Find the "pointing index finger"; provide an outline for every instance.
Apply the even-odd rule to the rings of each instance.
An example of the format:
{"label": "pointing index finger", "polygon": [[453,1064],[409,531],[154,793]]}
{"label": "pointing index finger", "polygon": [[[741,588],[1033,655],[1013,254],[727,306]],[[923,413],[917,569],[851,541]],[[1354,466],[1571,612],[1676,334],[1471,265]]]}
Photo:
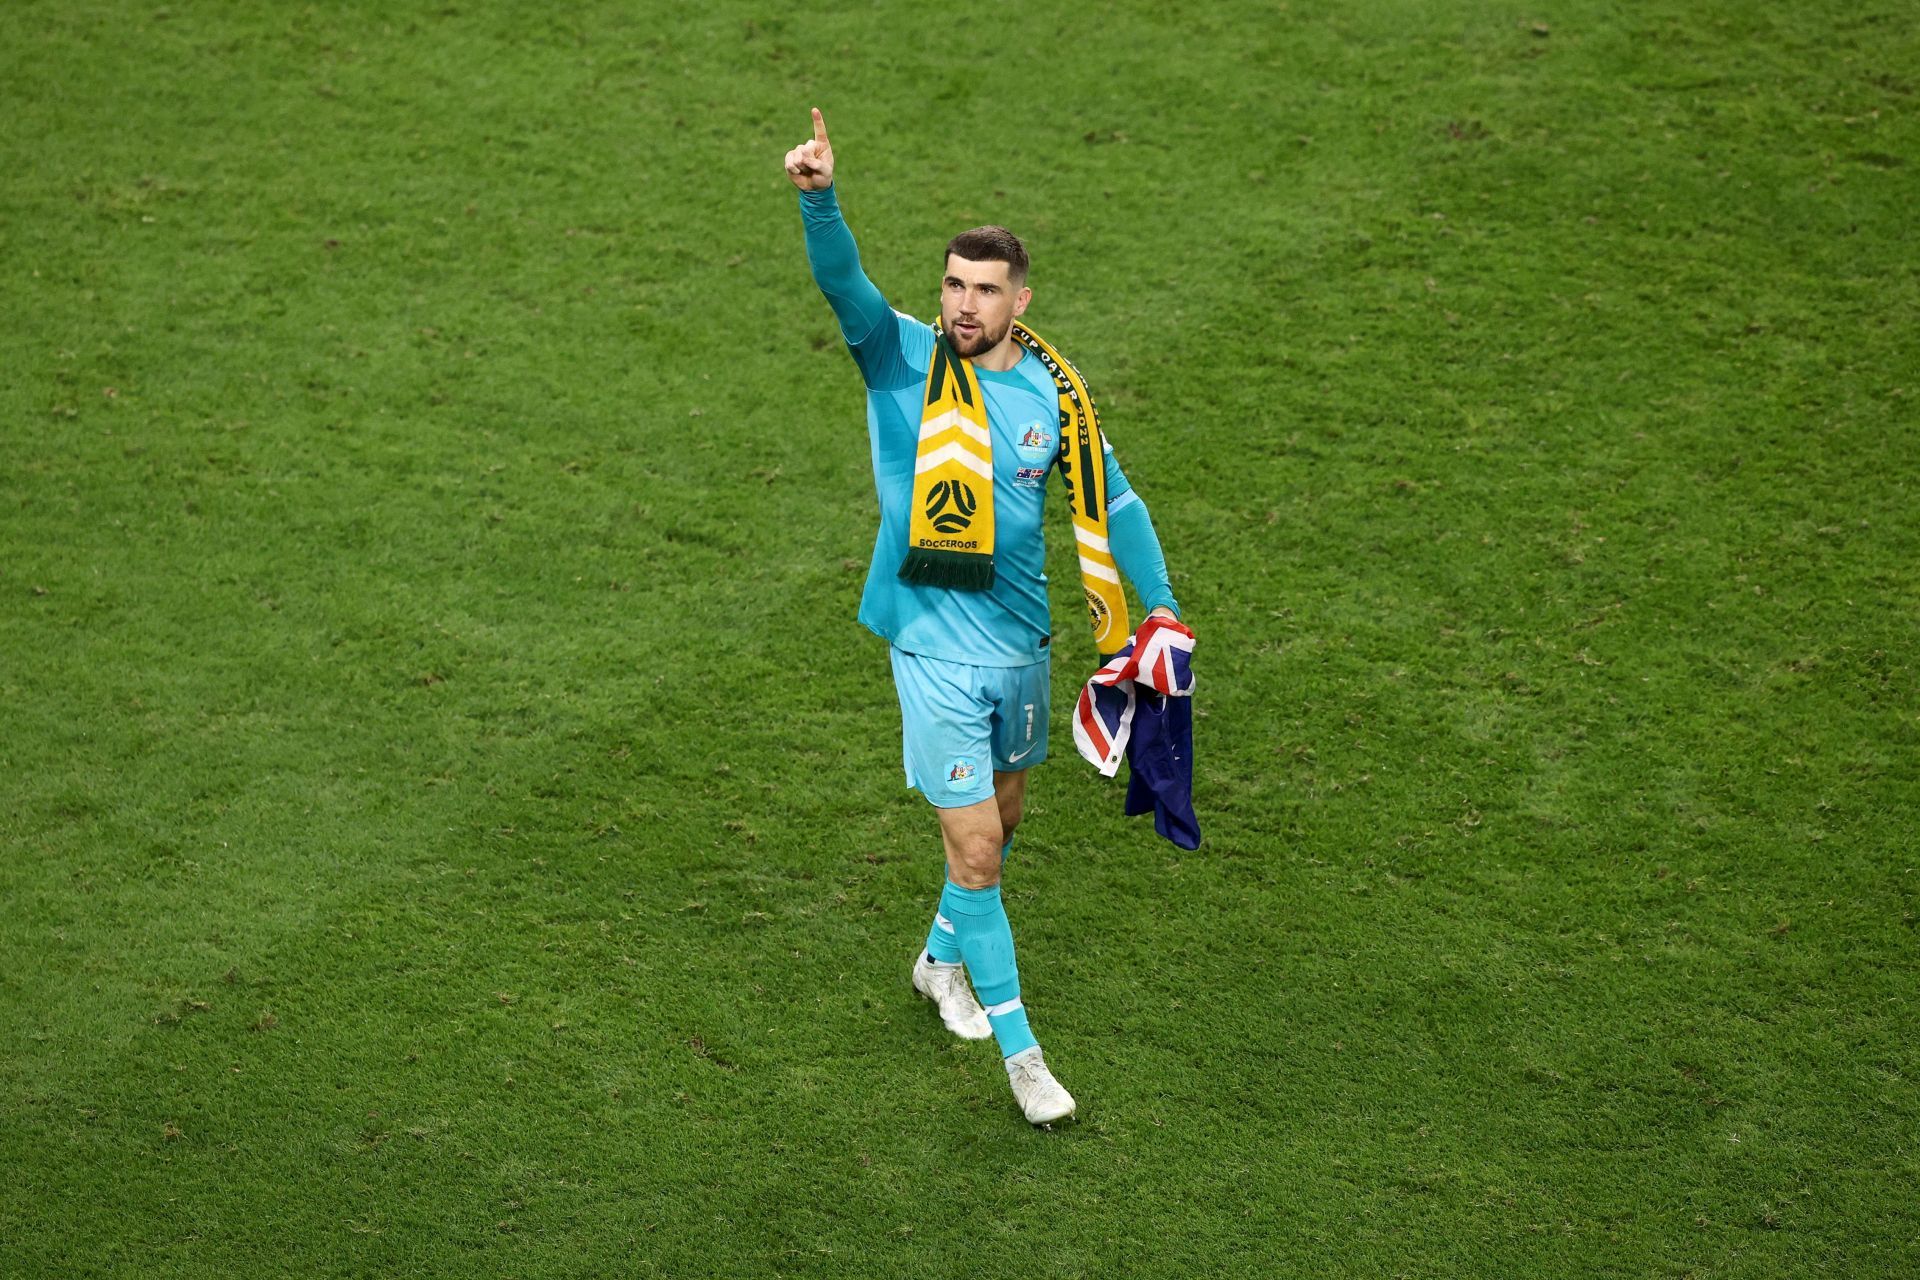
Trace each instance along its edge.
{"label": "pointing index finger", "polygon": [[815,141],[823,146],[829,146],[828,137],[823,115],[819,108],[813,108],[812,113]]}

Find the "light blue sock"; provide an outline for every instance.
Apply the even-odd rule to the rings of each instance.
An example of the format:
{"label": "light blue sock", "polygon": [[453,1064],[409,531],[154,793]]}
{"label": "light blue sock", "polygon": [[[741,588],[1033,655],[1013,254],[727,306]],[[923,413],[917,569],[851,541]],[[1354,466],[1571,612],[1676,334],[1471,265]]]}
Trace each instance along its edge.
{"label": "light blue sock", "polygon": [[944,964],[960,964],[963,957],[956,936],[947,896],[957,888],[950,881],[945,884],[926,943],[926,952],[934,962]]}
{"label": "light blue sock", "polygon": [[1012,935],[998,885],[974,891],[949,883],[942,897],[943,911],[954,925],[956,939],[976,993],[985,1007],[1003,1057],[1009,1057],[1037,1044],[1021,1001]]}
{"label": "light blue sock", "polygon": [[[962,958],[952,922],[952,915],[948,901],[948,892],[957,887],[946,881],[926,943],[925,950],[930,959],[939,964],[960,964]],[[1013,841],[1010,837],[1003,845],[1001,855],[1003,863],[1009,855]]]}

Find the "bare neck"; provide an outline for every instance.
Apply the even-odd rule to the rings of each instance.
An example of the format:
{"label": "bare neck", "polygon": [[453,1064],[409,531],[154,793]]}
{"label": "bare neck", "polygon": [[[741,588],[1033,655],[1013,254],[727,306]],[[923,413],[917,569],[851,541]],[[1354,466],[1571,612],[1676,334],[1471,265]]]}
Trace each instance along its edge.
{"label": "bare neck", "polygon": [[973,358],[977,367],[996,372],[1005,372],[1011,370],[1023,357],[1025,353],[1024,346],[1015,341],[1010,330],[1008,336],[989,350]]}

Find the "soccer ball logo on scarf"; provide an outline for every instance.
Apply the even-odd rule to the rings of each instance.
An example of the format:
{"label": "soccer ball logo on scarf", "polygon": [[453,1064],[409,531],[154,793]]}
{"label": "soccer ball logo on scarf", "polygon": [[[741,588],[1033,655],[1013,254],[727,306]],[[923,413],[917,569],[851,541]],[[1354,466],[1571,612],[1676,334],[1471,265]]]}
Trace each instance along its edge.
{"label": "soccer ball logo on scarf", "polygon": [[1083,586],[1096,643],[1105,641],[1113,623],[1113,616],[1107,603],[1099,594]]}
{"label": "soccer ball logo on scarf", "polygon": [[952,534],[966,529],[971,524],[971,517],[977,508],[976,496],[970,487],[957,480],[935,482],[930,491],[924,512],[938,532]]}

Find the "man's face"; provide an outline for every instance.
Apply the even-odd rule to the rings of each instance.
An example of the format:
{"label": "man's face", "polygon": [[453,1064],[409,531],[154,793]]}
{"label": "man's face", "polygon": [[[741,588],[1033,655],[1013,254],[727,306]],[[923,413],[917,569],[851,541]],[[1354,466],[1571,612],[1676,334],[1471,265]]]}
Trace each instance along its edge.
{"label": "man's face", "polygon": [[943,282],[941,312],[942,326],[957,354],[972,359],[994,348],[1007,339],[1014,318],[1024,313],[1032,293],[1025,287],[1014,287],[1010,278],[1010,265],[1003,261],[972,261],[949,253]]}

